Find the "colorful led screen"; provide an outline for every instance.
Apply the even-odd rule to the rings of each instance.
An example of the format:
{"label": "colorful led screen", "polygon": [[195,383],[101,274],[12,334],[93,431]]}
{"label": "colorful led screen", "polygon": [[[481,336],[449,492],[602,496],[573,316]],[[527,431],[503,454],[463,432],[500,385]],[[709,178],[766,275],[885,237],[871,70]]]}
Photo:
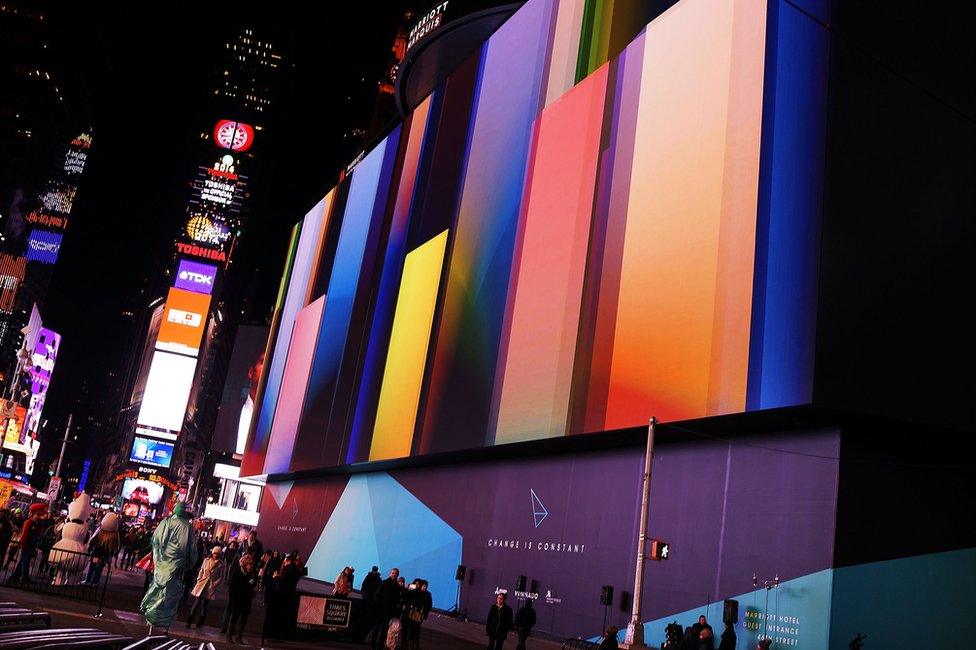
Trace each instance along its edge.
{"label": "colorful led screen", "polygon": [[195,356],[198,353],[205,328],[210,301],[209,295],[171,287],[168,294],[156,344],[157,349]]}
{"label": "colorful led screen", "polygon": [[130,454],[130,461],[155,466],[167,468],[171,465],[174,447],[173,443],[137,436],[135,436]]}
{"label": "colorful led screen", "polygon": [[156,350],[153,354],[146,385],[137,419],[138,425],[175,432],[181,431],[197,362],[193,358]]}
{"label": "colorful led screen", "polygon": [[676,421],[811,402],[817,268],[817,228],[823,139],[798,137],[794,125],[824,125],[825,35],[793,33],[799,9],[777,0],[681,0],[655,17],[629,3],[595,3],[588,0],[529,0],[394,130],[350,169],[300,224],[300,241],[286,266],[280,325],[273,329],[244,474],[276,473],[644,426],[651,416]]}

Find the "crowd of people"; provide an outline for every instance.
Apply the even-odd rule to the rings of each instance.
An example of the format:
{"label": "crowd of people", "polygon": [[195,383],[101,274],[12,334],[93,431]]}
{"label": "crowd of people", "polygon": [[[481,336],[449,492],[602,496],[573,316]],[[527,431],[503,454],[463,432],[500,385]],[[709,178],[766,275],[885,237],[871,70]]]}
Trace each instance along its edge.
{"label": "crowd of people", "polygon": [[[676,623],[668,625],[666,631],[667,638],[661,649],[674,650],[734,650],[737,640],[734,625],[727,623],[717,645],[712,626],[708,622],[706,616],[702,615],[695,624],[682,629],[680,625]],[[760,642],[759,650],[763,650],[763,642]]]}
{"label": "crowd of people", "polygon": [[[363,579],[360,589],[366,612],[372,622],[368,640],[373,649],[389,648],[412,650],[420,648],[421,628],[433,608],[433,602],[427,579],[416,578],[408,585],[397,568],[392,568],[387,578],[383,579],[377,566],[373,566],[370,571]],[[334,595],[348,596],[352,589],[354,570],[347,566],[334,582]]]}

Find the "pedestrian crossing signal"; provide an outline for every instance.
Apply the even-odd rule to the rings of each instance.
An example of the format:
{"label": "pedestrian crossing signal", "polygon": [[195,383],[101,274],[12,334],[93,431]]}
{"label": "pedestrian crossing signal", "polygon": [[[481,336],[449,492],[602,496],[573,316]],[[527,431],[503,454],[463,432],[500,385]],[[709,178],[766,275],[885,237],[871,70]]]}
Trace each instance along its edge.
{"label": "pedestrian crossing signal", "polygon": [[650,555],[650,559],[657,561],[660,561],[669,559],[670,551],[669,544],[660,540],[653,539],[651,540]]}

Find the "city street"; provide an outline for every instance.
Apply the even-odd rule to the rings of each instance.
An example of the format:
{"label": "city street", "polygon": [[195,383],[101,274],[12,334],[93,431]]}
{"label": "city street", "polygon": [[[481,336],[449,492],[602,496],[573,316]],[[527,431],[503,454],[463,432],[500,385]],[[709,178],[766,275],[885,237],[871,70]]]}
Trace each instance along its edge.
{"label": "city street", "polygon": [[[117,571],[112,574],[101,616],[96,618],[97,604],[53,595],[33,592],[0,585],[0,601],[12,601],[23,607],[45,611],[52,615],[52,627],[92,627],[138,639],[146,636],[148,629],[139,610],[144,576],[144,572],[134,569],[130,571]],[[170,636],[192,642],[211,642],[218,648],[363,648],[361,644],[336,642],[321,643],[289,642],[260,643],[260,632],[264,619],[264,608],[261,604],[261,593],[255,597],[254,606],[244,637],[244,644],[231,644],[218,632],[219,621],[226,604],[226,591],[218,590],[217,597],[210,604],[207,624],[202,628],[187,628],[184,623],[190,605],[181,606],[177,620],[170,629]],[[422,648],[450,650],[467,650],[483,647],[483,625],[459,622],[433,614],[422,628]],[[558,648],[560,644],[531,638],[526,647],[536,650]]]}

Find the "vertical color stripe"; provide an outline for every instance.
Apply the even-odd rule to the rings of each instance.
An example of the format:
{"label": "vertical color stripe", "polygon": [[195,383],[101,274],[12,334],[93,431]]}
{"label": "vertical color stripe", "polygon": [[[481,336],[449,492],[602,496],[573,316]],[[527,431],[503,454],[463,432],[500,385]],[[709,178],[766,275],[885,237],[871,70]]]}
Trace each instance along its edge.
{"label": "vertical color stripe", "polygon": [[369,459],[374,460],[404,457],[410,454],[434,314],[446,247],[448,230],[406,255],[386,362]]}
{"label": "vertical color stripe", "polygon": [[304,402],[305,392],[310,368],[325,302],[324,295],[301,310],[296,318],[283,375],[280,394],[271,433],[265,464],[265,473],[287,472],[293,451],[297,429]]}
{"label": "vertical color stripe", "polygon": [[[715,414],[709,407],[740,411],[745,405],[745,382],[751,299],[742,290],[753,281],[750,237],[754,237],[756,185],[730,189],[729,184],[757,176],[759,120],[730,105],[730,99],[748,105],[747,97],[761,96],[762,23],[745,27],[758,33],[759,43],[735,36],[734,8],[739,4],[684,0],[648,25],[627,222],[605,426],[610,429],[639,425],[653,415],[669,421]],[[745,79],[731,79],[733,69],[746,72]],[[712,386],[726,381],[730,388],[722,393]],[[758,0],[740,0],[758,6]],[[717,363],[722,371],[713,376]]]}
{"label": "vertical color stripe", "polygon": [[526,205],[511,287],[510,322],[506,349],[499,367],[502,379],[494,444],[500,444],[542,437],[554,437],[566,434],[591,218],[602,129],[608,67],[604,65],[541,114],[525,199]]}

